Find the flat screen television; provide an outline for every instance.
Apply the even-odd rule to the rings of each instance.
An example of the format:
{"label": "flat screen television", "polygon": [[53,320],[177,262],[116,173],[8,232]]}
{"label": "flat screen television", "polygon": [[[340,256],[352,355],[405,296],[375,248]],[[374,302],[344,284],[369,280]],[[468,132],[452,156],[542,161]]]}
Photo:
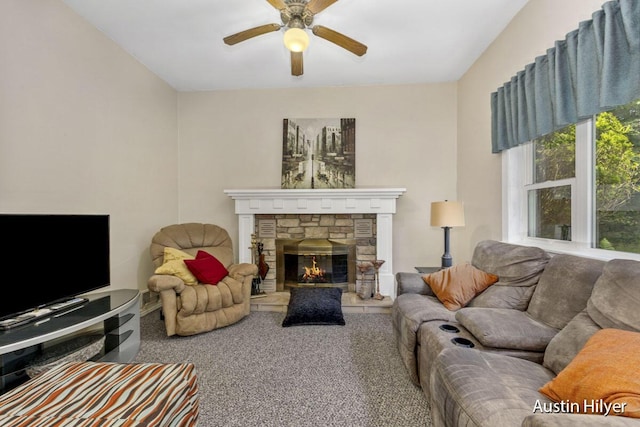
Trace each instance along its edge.
{"label": "flat screen television", "polygon": [[0,236],[2,236],[2,258],[5,264],[4,270],[0,277],[5,296],[0,299],[0,319],[47,306],[110,285],[110,238],[109,215],[105,214],[0,214]]}

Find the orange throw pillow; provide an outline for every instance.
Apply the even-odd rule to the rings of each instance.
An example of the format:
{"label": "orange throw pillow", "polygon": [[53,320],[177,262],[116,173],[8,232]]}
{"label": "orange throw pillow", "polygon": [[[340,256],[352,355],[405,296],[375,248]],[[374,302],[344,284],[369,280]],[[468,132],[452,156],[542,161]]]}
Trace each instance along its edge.
{"label": "orange throw pillow", "polygon": [[574,403],[571,407],[577,412],[624,416],[640,419],[640,333],[616,329],[602,329],[594,334],[570,363],[553,379],[540,388],[540,392],[555,402],[568,401]]}
{"label": "orange throw pillow", "polygon": [[423,280],[428,284],[436,296],[448,310],[454,311],[466,306],[474,297],[483,291],[488,287],[498,281],[498,276],[483,271],[478,269],[469,263],[458,265],[429,274],[423,276]]}

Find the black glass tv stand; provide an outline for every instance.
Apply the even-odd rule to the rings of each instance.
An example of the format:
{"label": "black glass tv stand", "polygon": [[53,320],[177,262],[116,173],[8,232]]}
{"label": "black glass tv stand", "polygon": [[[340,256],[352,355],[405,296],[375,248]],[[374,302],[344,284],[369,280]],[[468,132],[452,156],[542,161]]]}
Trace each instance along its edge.
{"label": "black glass tv stand", "polygon": [[57,312],[52,312],[38,320],[0,331],[0,394],[29,379],[25,371],[38,359],[47,358],[54,347],[58,344],[75,340],[88,332],[101,334],[104,338],[103,348],[91,360],[98,361],[127,363],[133,361],[140,347],[140,292],[136,289],[120,289],[112,291],[81,295],[86,300],[79,305],[59,307]]}
{"label": "black glass tv stand", "polygon": [[75,297],[64,300],[45,306],[36,309],[31,311],[27,311],[17,315],[4,318],[0,320],[0,330],[10,329],[30,323],[41,323],[50,320],[51,317],[58,317],[65,314],[70,310],[77,309],[89,301],[87,298],[79,297]]}

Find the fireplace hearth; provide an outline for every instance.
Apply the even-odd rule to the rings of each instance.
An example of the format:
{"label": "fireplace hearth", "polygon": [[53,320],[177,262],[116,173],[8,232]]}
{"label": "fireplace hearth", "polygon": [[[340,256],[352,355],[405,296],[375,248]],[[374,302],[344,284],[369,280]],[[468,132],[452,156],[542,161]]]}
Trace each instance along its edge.
{"label": "fireplace hearth", "polygon": [[343,240],[310,238],[308,239],[276,239],[276,270],[279,276],[276,282],[283,283],[285,289],[293,287],[307,286],[328,287],[339,287],[347,291],[349,283],[355,283],[356,241],[349,239]]}

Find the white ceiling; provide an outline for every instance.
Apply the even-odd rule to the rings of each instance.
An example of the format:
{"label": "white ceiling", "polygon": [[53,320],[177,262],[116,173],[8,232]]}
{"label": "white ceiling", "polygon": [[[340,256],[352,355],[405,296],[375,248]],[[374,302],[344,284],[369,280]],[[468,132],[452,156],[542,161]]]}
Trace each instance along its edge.
{"label": "white ceiling", "polygon": [[290,76],[290,56],[282,42],[282,30],[262,35],[232,46],[222,43],[224,37],[246,29],[269,23],[281,23],[278,11],[265,0],[62,0],[68,5],[178,91],[199,91],[250,88],[281,88],[451,82],[459,79],[529,0],[518,0],[348,0],[338,1],[315,16],[313,25],[321,24],[368,45],[368,53],[360,57],[310,33],[311,42],[304,54],[304,75],[299,77]]}

